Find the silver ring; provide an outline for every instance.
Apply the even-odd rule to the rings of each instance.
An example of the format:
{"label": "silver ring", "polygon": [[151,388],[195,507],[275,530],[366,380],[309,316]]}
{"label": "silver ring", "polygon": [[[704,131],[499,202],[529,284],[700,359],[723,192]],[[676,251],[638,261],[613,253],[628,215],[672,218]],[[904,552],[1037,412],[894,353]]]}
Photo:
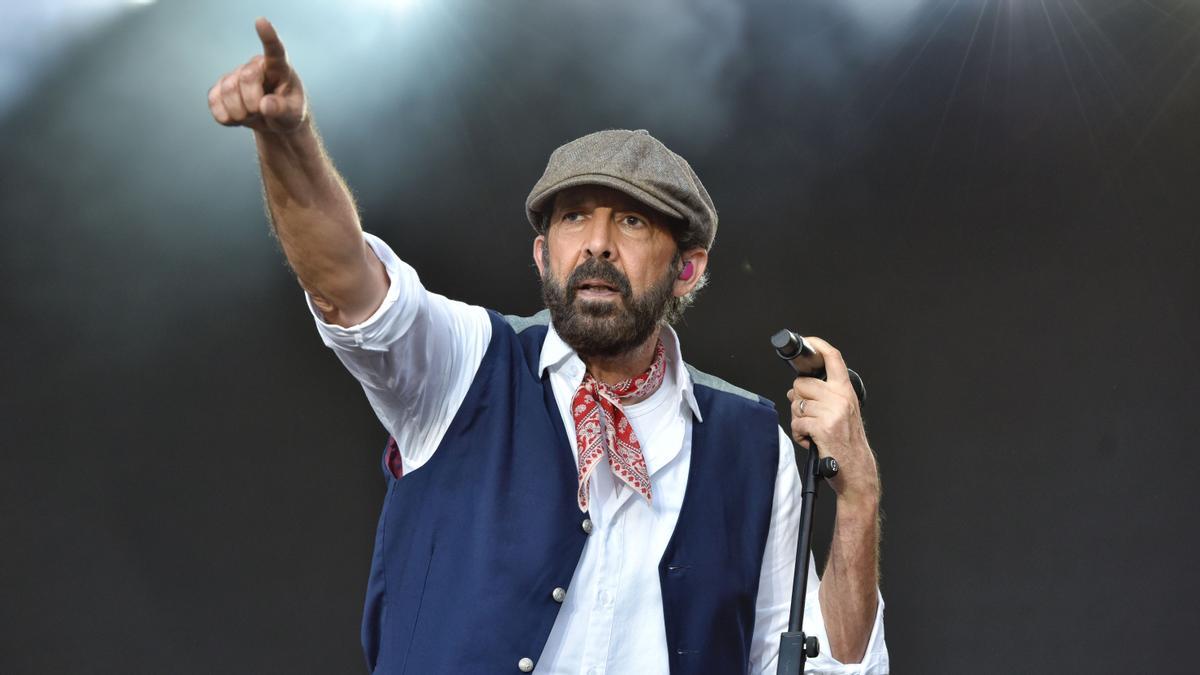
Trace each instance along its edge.
{"label": "silver ring", "polygon": [[808,401],[807,399],[801,399],[799,403],[798,412],[798,416],[802,417],[804,415],[805,407]]}

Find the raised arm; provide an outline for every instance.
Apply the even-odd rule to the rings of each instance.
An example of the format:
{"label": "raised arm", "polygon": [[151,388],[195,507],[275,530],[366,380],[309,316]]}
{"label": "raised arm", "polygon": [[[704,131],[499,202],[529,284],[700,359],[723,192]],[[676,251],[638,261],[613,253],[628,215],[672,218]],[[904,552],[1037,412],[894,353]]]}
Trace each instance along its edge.
{"label": "raised arm", "polygon": [[261,17],[255,24],[264,52],[222,77],[207,95],[211,112],[220,125],[249,127],[253,132],[259,154],[268,213],[289,262],[310,299],[319,335],[360,384],[383,426],[397,439],[407,473],[417,468],[431,457],[465,397],[491,338],[491,323],[487,311],[426,291],[414,269],[399,259],[385,242],[362,231],[352,196],[325,152],[310,115],[304,90],[271,23]]}
{"label": "raised arm", "polygon": [[352,196],[325,151],[314,124],[301,81],[287,60],[285,49],[271,24],[264,18],[257,19],[256,28],[264,51],[224,76],[207,93],[212,116],[223,126],[248,126],[254,133],[261,166],[267,209],[286,256],[299,281],[329,323],[349,327],[362,321],[381,305],[388,288],[388,278],[382,263],[366,244]]}

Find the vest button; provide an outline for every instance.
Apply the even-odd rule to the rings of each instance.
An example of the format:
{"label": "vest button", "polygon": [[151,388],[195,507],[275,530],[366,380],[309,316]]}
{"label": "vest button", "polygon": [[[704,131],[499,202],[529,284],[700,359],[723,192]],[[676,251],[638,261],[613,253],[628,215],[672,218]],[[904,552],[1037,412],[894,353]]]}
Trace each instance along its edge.
{"label": "vest button", "polygon": [[589,519],[584,519],[581,524],[582,529],[585,533],[590,535],[593,530],[593,522]]}
{"label": "vest button", "polygon": [[518,667],[521,672],[528,673],[533,671],[534,667],[534,663],[532,659],[527,657],[521,659],[518,663]]}
{"label": "vest button", "polygon": [[565,600],[566,594],[566,590],[561,587],[555,587],[552,592],[552,597],[555,602],[561,603]]}

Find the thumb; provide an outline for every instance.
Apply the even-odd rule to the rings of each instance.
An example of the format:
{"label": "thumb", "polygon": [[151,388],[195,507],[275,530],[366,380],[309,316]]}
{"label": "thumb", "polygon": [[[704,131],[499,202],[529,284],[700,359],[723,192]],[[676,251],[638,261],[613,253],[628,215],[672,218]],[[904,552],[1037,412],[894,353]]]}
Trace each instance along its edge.
{"label": "thumb", "polygon": [[294,103],[290,104],[284,97],[278,94],[271,94],[263,97],[260,103],[260,112],[269,129],[278,132],[290,132],[299,128],[306,118],[306,110],[301,102],[298,106]]}
{"label": "thumb", "polygon": [[264,117],[271,118],[277,117],[283,112],[284,108],[283,102],[278,95],[271,94],[263,97],[260,102],[259,106],[260,112]]}

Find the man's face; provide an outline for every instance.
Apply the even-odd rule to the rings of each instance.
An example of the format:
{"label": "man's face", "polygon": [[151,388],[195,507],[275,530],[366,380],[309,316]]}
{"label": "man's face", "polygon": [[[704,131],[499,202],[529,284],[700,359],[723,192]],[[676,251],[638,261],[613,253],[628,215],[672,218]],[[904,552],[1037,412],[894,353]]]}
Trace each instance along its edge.
{"label": "man's face", "polygon": [[622,192],[602,186],[580,186],[557,193],[546,234],[535,239],[534,257],[542,277],[543,296],[558,334],[582,356],[615,356],[646,342],[664,316],[667,302],[677,291],[691,285],[679,283],[677,249],[665,216]]}

